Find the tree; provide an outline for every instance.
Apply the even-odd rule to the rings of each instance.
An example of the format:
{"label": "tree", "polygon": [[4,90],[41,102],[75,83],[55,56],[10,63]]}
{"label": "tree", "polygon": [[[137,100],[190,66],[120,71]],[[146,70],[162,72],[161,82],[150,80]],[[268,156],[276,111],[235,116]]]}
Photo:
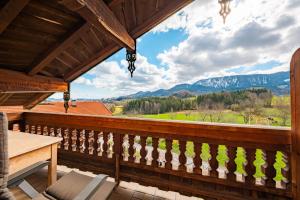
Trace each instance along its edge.
{"label": "tree", "polygon": [[281,96],[276,98],[275,98],[273,102],[273,107],[276,108],[278,112],[277,117],[278,117],[282,120],[281,121],[280,125],[283,126],[287,126],[287,123],[291,114],[291,107],[289,101],[289,99],[285,97]]}

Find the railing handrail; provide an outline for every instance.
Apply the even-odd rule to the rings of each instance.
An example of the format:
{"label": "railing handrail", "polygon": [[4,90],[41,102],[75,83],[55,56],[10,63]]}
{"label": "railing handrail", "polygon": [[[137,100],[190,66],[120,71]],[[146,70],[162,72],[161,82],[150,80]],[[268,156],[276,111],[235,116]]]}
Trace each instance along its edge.
{"label": "railing handrail", "polygon": [[91,129],[96,130],[98,129],[110,131],[115,131],[127,133],[127,132],[136,133],[142,135],[147,135],[147,133],[155,134],[159,137],[167,137],[169,136],[173,138],[179,137],[180,138],[184,137],[189,138],[203,138],[213,140],[224,141],[224,143],[228,142],[251,143],[259,145],[265,144],[268,145],[274,145],[274,149],[279,147],[276,145],[291,145],[291,129],[287,128],[279,127],[253,126],[245,125],[234,125],[210,123],[188,122],[148,119],[117,117],[72,114],[54,113],[28,112],[24,112],[25,121],[29,123],[34,122],[34,124],[38,124],[38,123],[50,126],[55,126],[55,125],[68,127],[69,126],[80,129]]}

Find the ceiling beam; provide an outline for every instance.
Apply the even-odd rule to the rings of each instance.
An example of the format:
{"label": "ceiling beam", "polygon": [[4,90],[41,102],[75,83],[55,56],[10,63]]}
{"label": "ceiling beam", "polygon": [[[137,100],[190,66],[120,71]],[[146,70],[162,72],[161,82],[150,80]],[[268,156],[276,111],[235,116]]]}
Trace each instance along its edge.
{"label": "ceiling beam", "polygon": [[18,15],[22,10],[29,2],[31,0],[9,0],[6,4],[0,11],[0,35],[8,26]]}
{"label": "ceiling beam", "polygon": [[129,35],[126,29],[118,20],[114,14],[111,10],[105,3],[103,0],[61,0],[61,3],[66,6],[70,10],[78,12],[85,20],[99,30],[103,30],[109,34],[112,38],[115,41],[123,47],[127,48],[131,50],[135,50],[135,42],[133,38]]}
{"label": "ceiling beam", "polygon": [[66,36],[63,40],[56,43],[51,47],[44,53],[37,58],[33,63],[31,68],[28,72],[28,75],[34,75],[40,72],[52,61],[63,51],[80,38],[80,36],[88,30],[89,30],[90,26],[88,23],[84,23],[84,24],[78,27]]}
{"label": "ceiling beam", "polygon": [[2,69],[0,69],[0,93],[18,93],[37,92],[41,93],[48,92],[46,93],[53,92],[62,92],[67,91],[68,87],[68,83],[65,82],[61,79],[53,78],[42,76],[30,76],[24,73]]}
{"label": "ceiling beam", "polygon": [[[150,18],[144,23],[141,25],[137,27],[132,31],[131,30],[131,35],[132,35],[134,39],[139,37],[153,28],[160,23],[173,14],[193,1],[194,0],[169,0],[170,2],[167,6],[158,11]],[[121,47],[117,44],[111,44],[106,47],[97,53],[87,61],[84,63],[79,65],[69,72],[64,76],[64,79],[69,82],[74,80],[84,73],[91,69],[96,65],[102,61],[110,56],[117,51],[121,49]],[[118,2],[120,0],[114,0]]]}

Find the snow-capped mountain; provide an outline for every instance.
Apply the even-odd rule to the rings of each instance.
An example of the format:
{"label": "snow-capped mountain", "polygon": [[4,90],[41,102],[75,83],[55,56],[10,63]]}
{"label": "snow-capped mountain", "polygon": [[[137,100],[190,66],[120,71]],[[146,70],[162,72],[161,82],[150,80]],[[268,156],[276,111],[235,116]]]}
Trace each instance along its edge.
{"label": "snow-capped mountain", "polygon": [[240,75],[220,77],[205,79],[200,80],[192,84],[180,84],[166,90],[162,89],[157,90],[152,92],[148,91],[144,92],[139,92],[128,96],[120,97],[120,99],[137,98],[151,97],[155,97],[170,96],[183,91],[188,92],[192,94],[198,95],[199,94],[216,92],[241,90],[255,88],[265,88],[271,90],[274,94],[279,95],[289,94],[290,90],[290,76],[289,72],[279,72],[272,74],[262,74],[244,75]]}

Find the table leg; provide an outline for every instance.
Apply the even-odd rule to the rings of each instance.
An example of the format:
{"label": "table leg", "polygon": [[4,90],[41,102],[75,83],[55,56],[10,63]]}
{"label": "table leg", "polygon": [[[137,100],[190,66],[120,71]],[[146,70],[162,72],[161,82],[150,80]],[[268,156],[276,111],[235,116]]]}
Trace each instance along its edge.
{"label": "table leg", "polygon": [[52,144],[51,147],[51,157],[48,169],[48,186],[52,185],[55,181],[56,183],[57,177],[57,144]]}

